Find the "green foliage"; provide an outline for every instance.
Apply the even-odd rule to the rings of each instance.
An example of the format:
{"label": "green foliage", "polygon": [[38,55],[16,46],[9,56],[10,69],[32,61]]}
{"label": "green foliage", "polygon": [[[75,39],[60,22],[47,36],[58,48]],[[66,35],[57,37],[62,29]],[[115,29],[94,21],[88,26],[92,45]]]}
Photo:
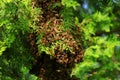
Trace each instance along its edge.
{"label": "green foliage", "polygon": [[63,29],[66,30],[70,30],[74,27],[74,23],[75,11],[76,10],[78,6],[80,6],[79,2],[78,4],[76,0],[69,0],[71,1],[66,0],[62,0],[62,2],[61,2],[64,7],[65,8],[61,11],[61,15],[63,18]]}
{"label": "green foliage", "polygon": [[111,22],[112,22],[111,16],[110,18],[107,14],[102,14],[101,12],[98,12],[94,13],[95,14],[88,16],[90,17],[87,17],[81,22],[81,26],[84,31],[86,37],[83,38],[88,39],[92,38],[91,35],[95,35],[96,32],[102,32],[100,31],[110,32],[110,30],[113,25]]}
{"label": "green foliage", "polygon": [[0,49],[0,57],[2,55],[3,51],[7,50],[6,49],[6,45],[5,47],[4,42],[0,42],[0,46],[1,44]]}
{"label": "green foliage", "polygon": [[[30,31],[32,32],[30,28],[35,26],[35,23],[34,25],[33,20],[34,22],[38,12],[37,9],[32,10],[34,9],[31,6],[31,0],[20,0],[22,1],[16,0],[0,0],[0,33],[1,31],[0,36],[0,80],[37,80],[37,77],[33,75],[29,74],[29,70],[30,70],[32,66],[32,62],[33,58],[31,54],[31,51],[29,50],[29,46],[27,42],[27,37]],[[33,12],[34,10],[35,12],[35,13]]]}
{"label": "green foliage", "polygon": [[[39,80],[39,78],[34,75],[29,73],[30,70],[32,66],[32,62],[34,59],[32,55],[31,56],[31,51],[27,41],[27,36],[31,33],[37,33],[37,40],[36,44],[38,45],[38,52],[40,53],[45,52],[46,54],[53,55],[55,54],[57,50],[55,50],[57,46],[59,46],[59,50],[69,50],[69,52],[73,53],[74,46],[70,47],[70,44],[80,44],[84,47],[84,61],[77,64],[76,65],[71,74],[72,77],[74,75],[82,80],[118,80],[120,75],[120,36],[119,32],[120,18],[120,10],[119,12],[120,5],[120,1],[114,0],[105,0],[107,1],[99,0],[94,1],[86,0],[81,0],[79,4],[76,0],[62,0],[60,4],[60,2],[56,2],[56,3],[49,6],[50,10],[54,10],[53,11],[59,7],[63,8],[62,9],[59,14],[62,20],[61,24],[62,22],[62,25],[56,24],[52,24],[56,21],[46,20],[46,24],[42,23],[46,26],[48,26],[49,27],[41,30],[43,31],[40,31],[40,25],[38,28],[38,25],[42,18],[41,15],[46,13],[44,12],[42,13],[41,8],[37,8],[32,4],[31,0],[0,0],[0,80]],[[42,40],[46,40],[45,39],[49,41],[49,44],[43,44]],[[47,37],[43,34],[47,34],[45,33],[49,32],[53,35],[51,36],[47,36]],[[87,8],[83,8],[84,5],[85,7],[85,2],[88,6]],[[80,39],[82,39],[82,42],[80,43]],[[41,19],[38,20],[38,16]],[[53,29],[54,30],[50,32],[50,29],[52,30]],[[53,15],[55,14],[49,13]],[[71,37],[72,34],[72,39]],[[57,40],[52,40],[55,39]]]}
{"label": "green foliage", "polygon": [[69,0],[71,1],[66,0],[62,0],[62,4],[66,7],[68,8],[73,7],[71,8],[76,9],[77,6],[79,6],[79,2],[78,4],[76,0]]}
{"label": "green foliage", "polygon": [[[104,11],[97,11],[92,14],[88,15],[87,14],[80,24],[81,30],[84,33],[82,37],[84,44],[85,50],[84,57],[84,61],[76,65],[71,74],[71,76],[74,75],[82,80],[117,80],[119,79],[120,67],[120,63],[118,57],[120,58],[119,52],[120,48],[120,43],[119,36],[116,36],[120,34],[118,32],[117,34],[117,29],[115,33],[112,33],[112,31],[116,28],[120,28],[115,25],[120,21],[114,21],[116,15],[117,18],[119,16],[113,13],[115,12],[111,12],[113,11],[115,7],[108,6],[104,8]],[[112,3],[111,1],[108,3]],[[103,5],[105,4],[100,4]],[[107,15],[106,13],[107,10]],[[106,5],[108,5],[107,3]],[[108,9],[109,7],[109,11]],[[79,25],[79,22],[78,23]]]}
{"label": "green foliage", "polygon": [[[84,58],[84,62],[81,63],[76,65],[76,69],[72,71],[74,72],[71,74],[75,74],[78,77],[84,79],[82,80],[87,80],[88,78],[91,79],[100,79],[105,78],[114,79],[116,78],[117,80],[117,75],[118,77],[117,72],[118,70],[119,72],[119,67],[120,69],[119,64],[120,64],[118,60],[115,58],[118,57],[115,52],[114,49],[116,49],[116,46],[120,46],[120,40],[119,42],[115,35],[109,35],[111,36],[101,37],[97,37],[93,38],[93,41],[95,41],[91,43],[95,44],[90,46],[85,50]],[[118,51],[117,54],[118,55],[119,55]],[[114,75],[112,74],[116,74],[116,75]],[[112,76],[109,76],[110,75]]]}

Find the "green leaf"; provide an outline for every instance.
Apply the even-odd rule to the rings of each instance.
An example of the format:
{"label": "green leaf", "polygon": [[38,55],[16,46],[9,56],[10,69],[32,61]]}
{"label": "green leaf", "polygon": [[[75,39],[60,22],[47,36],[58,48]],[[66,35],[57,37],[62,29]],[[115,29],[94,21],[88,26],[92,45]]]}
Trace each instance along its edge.
{"label": "green leaf", "polygon": [[74,7],[72,8],[76,10],[76,7],[81,5],[76,1],[74,0],[62,0],[62,4],[67,7],[69,8],[70,7]]}
{"label": "green leaf", "polygon": [[1,47],[0,50],[0,57],[2,55],[3,51],[5,51],[7,47]]}

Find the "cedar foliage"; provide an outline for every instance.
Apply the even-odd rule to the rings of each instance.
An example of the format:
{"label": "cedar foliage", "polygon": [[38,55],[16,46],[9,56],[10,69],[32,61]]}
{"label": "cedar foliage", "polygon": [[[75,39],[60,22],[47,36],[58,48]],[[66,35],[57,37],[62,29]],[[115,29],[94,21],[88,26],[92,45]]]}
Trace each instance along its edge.
{"label": "cedar foliage", "polygon": [[119,28],[120,22],[119,24],[120,18],[119,20],[120,14],[119,8],[120,0],[98,0],[94,1],[86,0],[1,0],[0,3],[0,43],[0,79],[3,80],[81,80],[92,80],[96,79],[105,80],[115,80],[119,79],[120,67],[120,54],[119,56],[120,50],[120,39]]}

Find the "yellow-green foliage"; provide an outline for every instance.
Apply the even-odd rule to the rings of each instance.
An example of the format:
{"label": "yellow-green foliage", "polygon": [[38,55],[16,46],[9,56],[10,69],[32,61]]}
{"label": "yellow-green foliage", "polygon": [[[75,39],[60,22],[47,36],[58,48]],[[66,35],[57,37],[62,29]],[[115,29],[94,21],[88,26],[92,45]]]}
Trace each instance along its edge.
{"label": "yellow-green foliage", "polygon": [[[74,75],[75,75],[82,80],[109,80],[109,79],[113,80],[117,80],[119,79],[120,67],[120,62],[119,64],[120,59],[118,59],[118,57],[120,58],[120,34],[116,32],[118,31],[115,29],[120,27],[117,26],[119,21],[115,20],[116,17],[118,17],[118,15],[115,14],[115,12],[112,12],[115,7],[110,6],[111,4],[115,4],[111,1],[110,0],[107,4],[106,2],[106,7],[104,8],[104,12],[103,10],[99,11],[96,11],[92,14],[87,14],[85,18],[79,23],[81,28],[81,30],[83,33],[83,39],[82,37],[84,43],[85,49],[84,57],[84,61],[76,65],[72,72],[71,76]],[[120,13],[119,11],[118,11],[119,17],[120,16],[119,12]],[[104,7],[104,4],[100,4],[103,5]],[[106,12],[107,10],[107,14]],[[98,2],[99,4],[99,1]]]}
{"label": "yellow-green foliage", "polygon": [[35,26],[36,25],[32,22],[34,21],[36,17],[38,12],[37,9],[33,9],[31,5],[32,5],[31,2],[32,4],[31,0],[0,0],[0,80],[34,80],[32,79],[36,80],[37,78],[36,76],[29,74],[29,71],[32,65],[31,62],[33,59],[31,52],[27,43],[27,39],[28,33],[32,32],[31,27]]}
{"label": "yellow-green foliage", "polygon": [[[61,0],[61,3],[58,2],[55,4],[50,5],[50,10],[54,10],[57,7],[61,7],[61,11],[57,14],[60,15],[60,20],[62,24],[58,27],[63,31],[58,32],[59,33],[63,33],[67,30],[69,32],[69,36],[72,35],[72,38],[67,38],[66,39],[66,44],[69,39],[70,45],[73,42],[77,42],[74,44],[80,44],[80,46],[84,48],[84,61],[77,64],[76,65],[71,74],[72,77],[73,75],[77,77],[81,80],[118,80],[120,75],[120,34],[119,30],[120,26],[120,13],[119,9],[120,7],[119,3],[120,3],[118,0],[104,0],[106,1],[100,0],[80,0],[80,3],[77,2],[77,0]],[[40,15],[43,14],[41,10],[45,11],[44,10],[40,8],[35,8],[35,6],[31,0],[0,0],[0,80],[40,80],[36,76],[29,73],[29,71],[31,68],[33,64],[31,62],[33,61],[33,57],[31,54],[30,48],[27,42],[27,37],[29,33],[37,33],[37,37],[36,42],[38,49],[38,53],[44,52],[47,54],[51,55],[51,53],[55,53],[55,47],[58,46],[62,49],[65,50],[69,50],[69,52],[72,52],[72,49],[61,40],[65,37],[58,39],[53,43],[48,44],[50,45],[43,45],[42,43],[42,39],[47,36],[43,35],[49,30],[44,30],[39,33],[40,27],[37,26],[39,21],[43,21],[42,20],[38,19],[38,15],[43,19]],[[49,22],[50,24],[52,22],[48,20],[48,26],[53,28],[57,31],[56,26],[58,26],[59,25],[53,25],[53,24],[49,26]],[[86,6],[85,3],[89,6],[86,9],[82,6]],[[48,41],[52,40],[53,37],[50,36],[51,39]],[[71,42],[70,39],[72,39],[73,40]],[[43,1],[45,0],[41,0],[39,1]],[[42,6],[37,5],[40,7]]]}

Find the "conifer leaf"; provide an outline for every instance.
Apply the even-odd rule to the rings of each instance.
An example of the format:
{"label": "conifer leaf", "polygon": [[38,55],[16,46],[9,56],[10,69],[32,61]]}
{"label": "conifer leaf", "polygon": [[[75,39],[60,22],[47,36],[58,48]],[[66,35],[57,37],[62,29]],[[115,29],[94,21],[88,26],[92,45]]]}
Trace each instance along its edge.
{"label": "conifer leaf", "polygon": [[0,57],[6,49],[8,47],[1,47],[0,50]]}

